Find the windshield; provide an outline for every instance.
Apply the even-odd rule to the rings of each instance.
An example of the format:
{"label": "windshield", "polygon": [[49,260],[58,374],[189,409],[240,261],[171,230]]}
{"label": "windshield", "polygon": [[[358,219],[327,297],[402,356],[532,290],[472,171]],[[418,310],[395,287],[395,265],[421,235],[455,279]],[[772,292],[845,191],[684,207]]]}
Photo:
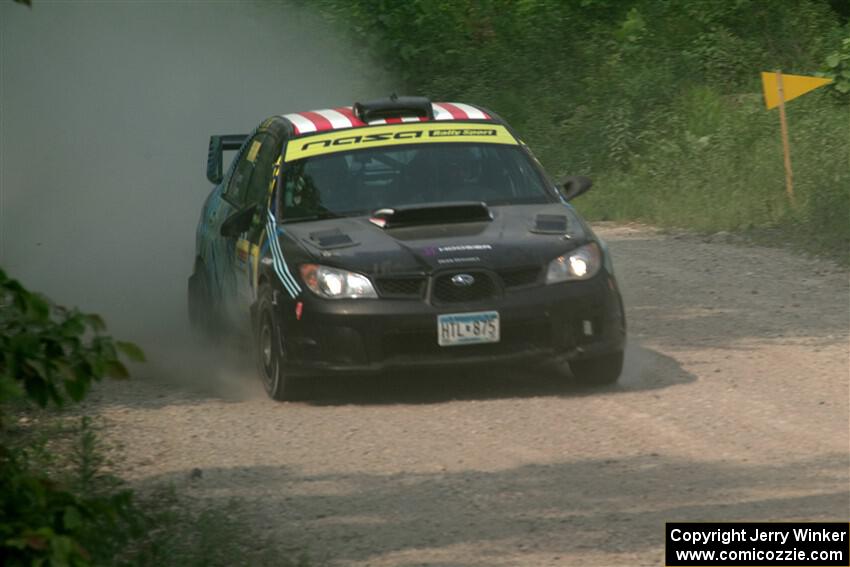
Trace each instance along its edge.
{"label": "windshield", "polygon": [[330,217],[367,214],[381,208],[392,208],[406,205],[433,204],[455,201],[483,201],[489,205],[526,204],[551,202],[554,197],[547,189],[541,176],[525,153],[516,146],[485,144],[428,144],[382,147],[310,157],[289,164],[285,173],[280,218],[291,221]]}

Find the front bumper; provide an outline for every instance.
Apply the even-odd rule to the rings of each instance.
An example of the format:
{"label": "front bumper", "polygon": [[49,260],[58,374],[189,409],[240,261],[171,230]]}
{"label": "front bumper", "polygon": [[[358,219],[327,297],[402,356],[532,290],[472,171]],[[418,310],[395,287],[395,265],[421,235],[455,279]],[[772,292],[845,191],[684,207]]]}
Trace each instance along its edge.
{"label": "front bumper", "polygon": [[[279,319],[284,330],[282,347],[288,373],[311,375],[350,373],[370,373],[396,369],[517,363],[555,359],[573,360],[621,351],[625,346],[626,328],[622,302],[615,279],[603,270],[591,280],[529,287],[506,292],[500,297],[489,300],[436,306],[425,301],[384,299],[368,300],[325,300],[311,296],[298,298],[303,302],[300,320],[296,317],[292,302],[279,302],[277,306]],[[501,337],[498,343],[440,347],[437,340],[437,315],[469,312],[495,310],[500,313]]]}

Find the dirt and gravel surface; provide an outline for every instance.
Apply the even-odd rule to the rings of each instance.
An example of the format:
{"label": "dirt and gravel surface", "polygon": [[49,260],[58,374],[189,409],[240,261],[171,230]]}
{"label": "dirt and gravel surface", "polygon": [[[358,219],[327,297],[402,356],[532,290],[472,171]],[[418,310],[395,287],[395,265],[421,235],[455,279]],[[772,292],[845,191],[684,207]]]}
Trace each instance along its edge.
{"label": "dirt and gravel surface", "polygon": [[850,430],[848,416],[848,273],[832,264],[776,249],[738,245],[696,236],[663,234],[647,227],[600,225],[614,256],[628,312],[630,340],[624,377],[616,387],[588,391],[574,385],[565,369],[455,373],[327,382],[315,389],[311,401],[279,404],[264,398],[254,382],[251,366],[202,353],[141,369],[137,380],[102,385],[92,404],[110,425],[109,436],[124,446],[121,474],[141,489],[166,482],[201,502],[239,500],[240,522],[260,537],[273,539],[282,555],[305,549],[320,563],[335,565],[652,565],[662,565],[664,521],[846,520],[850,514]]}

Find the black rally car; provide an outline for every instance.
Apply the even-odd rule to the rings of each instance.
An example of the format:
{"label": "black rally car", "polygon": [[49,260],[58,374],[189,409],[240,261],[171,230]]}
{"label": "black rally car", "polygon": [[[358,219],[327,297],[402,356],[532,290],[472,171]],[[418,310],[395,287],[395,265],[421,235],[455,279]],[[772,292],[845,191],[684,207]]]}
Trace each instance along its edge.
{"label": "black rally car", "polygon": [[[575,176],[556,185],[509,126],[489,110],[463,103],[435,103],[420,97],[393,98],[355,105],[267,118],[252,134],[211,137],[207,176],[216,186],[205,202],[197,233],[196,259],[189,283],[190,318],[197,327],[208,333],[226,328],[247,330],[254,337],[261,376],[271,398],[285,399],[295,378],[309,376],[479,364],[538,361],[553,358],[569,361],[574,376],[591,383],[613,383],[621,373],[626,332],[622,301],[606,246],[567,202],[590,188],[590,179]],[[221,171],[224,150],[239,151],[227,172]]]}

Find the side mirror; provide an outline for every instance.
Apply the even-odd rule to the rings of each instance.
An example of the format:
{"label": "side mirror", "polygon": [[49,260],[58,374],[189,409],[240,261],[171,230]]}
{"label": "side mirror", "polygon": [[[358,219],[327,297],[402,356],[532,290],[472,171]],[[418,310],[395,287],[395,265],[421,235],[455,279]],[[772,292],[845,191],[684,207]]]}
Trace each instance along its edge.
{"label": "side mirror", "polygon": [[592,180],[585,176],[570,176],[561,180],[558,185],[559,190],[564,198],[568,201],[588,191],[592,186]]}
{"label": "side mirror", "polygon": [[229,238],[236,237],[249,229],[258,205],[251,205],[228,216],[222,224],[220,230],[221,235]]}

